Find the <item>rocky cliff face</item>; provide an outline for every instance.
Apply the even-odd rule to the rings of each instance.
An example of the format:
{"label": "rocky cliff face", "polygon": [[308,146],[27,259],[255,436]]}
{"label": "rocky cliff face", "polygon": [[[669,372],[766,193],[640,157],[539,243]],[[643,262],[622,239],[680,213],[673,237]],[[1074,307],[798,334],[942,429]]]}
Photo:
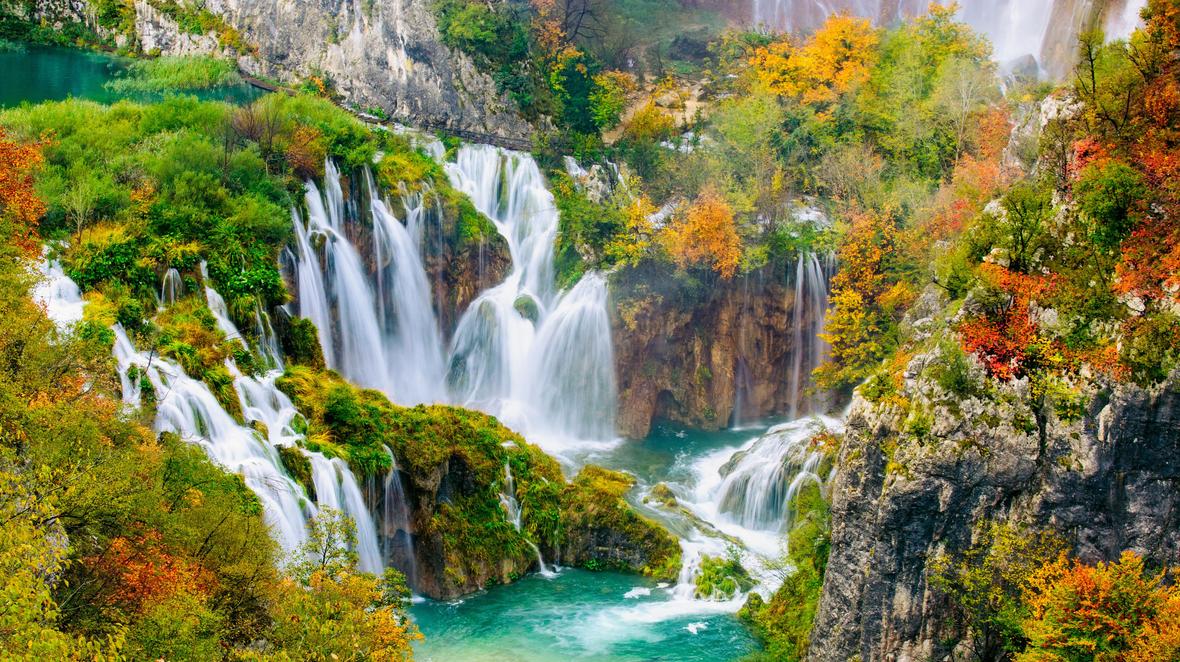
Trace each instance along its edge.
{"label": "rocky cliff face", "polygon": [[[255,50],[239,56],[239,65],[250,74],[291,82],[315,75],[328,78],[346,101],[360,108],[379,107],[396,119],[415,126],[442,127],[516,139],[528,138],[531,129],[507,99],[499,94],[491,78],[477,71],[468,59],[442,45],[428,0],[209,0],[202,5],[240,33],[243,41]],[[168,54],[218,53],[223,55],[217,36],[187,34],[151,0],[135,0],[135,30],[141,51]]]}
{"label": "rocky cliff face", "polygon": [[826,661],[944,659],[951,651],[947,643],[962,637],[943,621],[948,607],[928,585],[927,560],[936,553],[958,554],[970,546],[977,523],[992,520],[1050,528],[1064,536],[1083,561],[1111,560],[1129,548],[1155,563],[1178,563],[1180,552],[1180,376],[1150,391],[1130,385],[1088,387],[1071,406],[1032,407],[1027,381],[1016,381],[990,393],[983,390],[981,373],[973,376],[981,390],[964,394],[950,394],[926,375],[942,360],[936,351],[918,356],[909,364],[900,396],[875,404],[858,397],[852,407],[832,493],[832,546],[820,607],[812,634],[810,659]]}
{"label": "rocky cliff face", "polygon": [[693,427],[710,430],[789,411],[797,396],[800,412],[819,404],[805,394],[793,394],[791,377],[797,352],[801,354],[800,372],[805,377],[815,365],[811,345],[814,334],[794,332],[796,323],[812,330],[824,310],[805,301],[797,319],[793,269],[769,267],[746,276],[710,284],[686,284],[668,274],[633,273],[612,279],[614,349],[619,392],[618,426],[620,434],[630,438],[646,437],[654,420],[665,419]]}

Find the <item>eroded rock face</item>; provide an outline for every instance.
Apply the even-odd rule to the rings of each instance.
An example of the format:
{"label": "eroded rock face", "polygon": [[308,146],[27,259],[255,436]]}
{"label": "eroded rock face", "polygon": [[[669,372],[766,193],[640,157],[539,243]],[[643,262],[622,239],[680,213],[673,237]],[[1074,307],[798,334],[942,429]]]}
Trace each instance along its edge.
{"label": "eroded rock face", "polygon": [[[399,120],[420,127],[441,127],[521,140],[529,136],[530,126],[517,114],[511,102],[497,91],[494,80],[478,71],[466,56],[453,52],[442,44],[428,0],[208,0],[204,5],[241,33],[243,40],[257,51],[239,56],[239,67],[251,74],[292,83],[315,75],[327,78],[346,101],[361,108],[378,107]],[[215,35],[184,35],[175,22],[144,0],[136,0],[136,34],[142,51],[169,54],[213,53],[226,56]]]}
{"label": "eroded rock face", "polygon": [[1073,421],[1062,420],[1055,411],[1033,411],[1025,381],[1001,386],[997,396],[950,396],[921,375],[933,356],[917,356],[907,372],[905,397],[930,408],[928,432],[906,420],[896,407],[855,400],[832,494],[832,547],[822,597],[812,637],[810,659],[828,661],[941,659],[951,652],[945,642],[962,637],[942,618],[949,612],[941,597],[928,588],[927,559],[938,553],[958,554],[969,547],[977,524],[988,519],[1052,529],[1065,537],[1082,561],[1115,560],[1123,550],[1133,550],[1157,565],[1180,562],[1180,376],[1151,391],[1124,384],[1108,390],[1090,387],[1084,415]]}
{"label": "eroded rock face", "polygon": [[[706,430],[718,430],[734,423],[736,418],[747,421],[790,411],[793,399],[791,378],[796,350],[808,353],[808,347],[795,347],[795,290],[786,273],[771,268],[696,289],[706,291],[703,296],[675,283],[668,275],[637,275],[640,285],[612,282],[613,312],[612,326],[619,393],[618,430],[624,437],[641,438],[647,435],[654,420],[663,419]],[[822,407],[822,403],[801,394],[798,404],[800,412]],[[798,321],[810,327],[822,311],[807,308]],[[811,358],[805,358],[800,369],[804,380],[814,366]],[[801,345],[812,340],[808,334],[803,334]]]}

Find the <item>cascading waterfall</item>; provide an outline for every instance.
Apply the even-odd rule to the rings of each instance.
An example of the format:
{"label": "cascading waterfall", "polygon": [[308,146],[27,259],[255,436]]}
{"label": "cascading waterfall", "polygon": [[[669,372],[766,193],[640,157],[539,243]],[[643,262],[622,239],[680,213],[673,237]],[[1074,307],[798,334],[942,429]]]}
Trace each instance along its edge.
{"label": "cascading waterfall", "polygon": [[66,275],[60,263],[43,258],[36,266],[41,278],[33,289],[31,298],[45,309],[47,316],[60,329],[65,329],[83,319],[84,308],[86,304],[76,283]]}
{"label": "cascading waterfall", "polygon": [[[510,466],[506,461],[505,466],[505,491],[500,493],[499,498],[501,504],[504,508],[509,521],[518,532],[522,532],[522,512],[516,496],[515,485]],[[545,577],[551,577],[555,575],[546,565],[540,550],[536,544],[526,538],[525,541],[534,551],[538,562],[539,574]]]}
{"label": "cascading waterfall", "polygon": [[[306,223],[294,212],[296,253],[287,259],[292,260],[299,289],[298,314],[315,322],[328,365],[360,385],[381,390],[397,403],[408,404],[444,401],[442,343],[433,311],[430,290],[421,261],[418,244],[379,197],[370,175],[366,174],[373,226],[372,253],[368,261],[349,239],[344,199],[340,175],[331,160],[326,165],[325,190],[322,195],[314,182],[307,182],[306,206],[308,211]],[[376,265],[375,274],[369,275],[368,263]]]}
{"label": "cascading waterfall", "polygon": [[559,452],[588,441],[608,441],[614,438],[615,386],[605,278],[590,272],[568,292],[558,296],[553,285],[553,253],[558,217],[554,201],[536,164],[530,156],[483,145],[464,145],[446,169],[453,185],[470,197],[477,208],[490,218],[508,243],[513,267],[504,281],[479,295],[460,319],[451,346],[448,381],[454,402],[490,412],[552,451]]}
{"label": "cascading waterfall", "polygon": [[[345,462],[336,457],[328,461],[322,454],[300,449],[310,460],[318,507],[330,507],[349,517],[355,525],[356,545],[360,570],[379,574],[384,566],[373,519],[367,507],[354,474]],[[230,358],[226,360],[227,367],[232,374],[245,420],[262,423],[267,431],[270,455],[277,460],[276,446],[292,446],[303,437],[294,431],[294,418],[299,415],[291,400],[274,385],[281,372],[275,369],[258,379],[242,374]],[[213,288],[206,285],[205,291],[208,304],[219,327],[231,338],[245,344],[239,331],[229,316],[225,301]],[[205,276],[205,265],[201,264],[201,273]],[[273,341],[262,338],[263,345]],[[276,467],[286,475],[280,464]]]}
{"label": "cascading waterfall", "polygon": [[822,259],[814,253],[804,253],[797,258],[794,280],[794,298],[791,306],[793,342],[792,347],[791,372],[789,377],[790,399],[789,416],[791,420],[798,418],[807,393],[810,373],[825,360],[829,349],[827,342],[822,338],[828,305],[829,279],[835,270],[834,257],[829,254]]}
{"label": "cascading waterfall", "polygon": [[304,491],[285,471],[273,446],[262,441],[254,430],[238,423],[221,405],[205,384],[188,376],[177,364],[157,356],[138,353],[122,328],[116,324],[114,328],[116,339],[114,351],[123,390],[124,402],[131,406],[140,406],[141,378],[146,378],[155,394],[156,419],[154,427],[157,432],[174,432],[186,441],[200,444],[211,459],[228,471],[242,475],[246,484],[257,496],[262,504],[265,518],[284,549],[289,552],[297,548],[306,538],[306,520],[314,511],[302,497]]}
{"label": "cascading waterfall", "polygon": [[538,166],[530,156],[484,145],[459,148],[455,162],[445,164],[449,180],[491,219],[508,244],[512,267],[505,280],[480,294],[462,314],[446,352],[433,307],[432,293],[421,258],[426,203],[421,193],[402,193],[406,224],[394,216],[365,171],[373,231],[370,253],[357,250],[358,220],[345,219],[347,206],[337,169],[328,162],[323,195],[312,181],[308,183],[306,222],[294,211],[295,250],[286,257],[299,289],[296,312],[316,323],[328,364],[358,384],[381,389],[397,403],[450,402],[488,412],[557,453],[580,444],[613,440],[616,392],[605,277],[591,272],[565,294],[554,287],[553,253],[559,215]]}
{"label": "cascading waterfall", "polygon": [[722,480],[714,492],[714,501],[718,510],[742,527],[758,530],[790,530],[793,523],[793,514],[789,508],[801,488],[809,482],[823,482],[817,473],[822,454],[810,448],[808,442],[813,430],[809,421],[796,421],[774,427],[756,441],[734,455],[720,470]]}

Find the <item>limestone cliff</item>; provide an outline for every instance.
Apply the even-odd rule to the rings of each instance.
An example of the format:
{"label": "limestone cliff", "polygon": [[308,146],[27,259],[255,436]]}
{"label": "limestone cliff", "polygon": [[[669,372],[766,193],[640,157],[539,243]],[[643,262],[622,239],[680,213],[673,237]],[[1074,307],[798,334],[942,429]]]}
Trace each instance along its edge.
{"label": "limestone cliff", "polygon": [[832,489],[832,545],[819,611],[811,637],[811,660],[944,660],[963,635],[944,620],[949,606],[929,585],[927,562],[935,553],[959,554],[971,545],[980,523],[990,520],[1054,529],[1083,561],[1114,560],[1122,550],[1134,550],[1156,564],[1180,563],[1180,375],[1151,390],[1132,385],[1091,383],[1077,399],[1035,406],[1026,380],[987,388],[978,367],[955,394],[931,377],[946,360],[934,349],[911,360],[900,393],[874,403],[858,396],[852,407]]}
{"label": "limestone cliff", "polygon": [[[134,9],[133,29],[128,33],[100,26],[90,0],[48,0],[37,4],[32,18],[49,21],[81,21],[119,46],[148,54],[180,55],[207,54],[236,58],[241,69],[251,75],[293,83],[315,76],[328,80],[345,102],[359,108],[380,108],[392,118],[414,126],[465,131],[518,140],[528,139],[531,129],[490,77],[478,71],[469,59],[443,45],[428,0],[182,0],[178,3],[159,0],[135,0],[129,4]],[[177,16],[207,11],[212,20],[178,22]],[[220,23],[203,33],[192,23]]]}
{"label": "limestone cliff", "polygon": [[[790,412],[795,402],[799,412],[822,405],[806,394],[806,377],[816,365],[813,334],[826,306],[801,298],[793,280],[798,277],[793,266],[780,264],[727,281],[704,283],[648,271],[627,271],[612,278],[614,352],[619,393],[618,427],[620,434],[633,439],[646,436],[654,420],[665,419],[696,428],[715,430],[740,422]],[[792,388],[797,355],[799,359],[797,388]]]}

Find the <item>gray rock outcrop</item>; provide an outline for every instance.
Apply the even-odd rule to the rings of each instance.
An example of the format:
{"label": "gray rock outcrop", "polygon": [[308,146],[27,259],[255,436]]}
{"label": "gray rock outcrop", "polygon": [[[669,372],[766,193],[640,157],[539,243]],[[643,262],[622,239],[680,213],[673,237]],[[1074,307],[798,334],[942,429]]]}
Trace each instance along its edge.
{"label": "gray rock outcrop", "polygon": [[[1018,380],[981,395],[952,395],[922,374],[938,356],[920,355],[911,362],[902,395],[911,403],[908,413],[895,404],[874,404],[858,397],[852,407],[832,493],[832,548],[811,644],[811,660],[952,660],[953,642],[963,637],[946,620],[949,604],[928,585],[927,561],[937,553],[958,554],[970,546],[981,522],[998,521],[1051,529],[1062,535],[1083,562],[1116,559],[1123,550],[1134,550],[1156,565],[1180,562],[1180,374],[1150,391],[1133,385],[1088,386],[1071,420],[1063,420],[1055,407],[1034,410],[1026,381]],[[916,424],[913,411],[924,411],[924,424]]]}

